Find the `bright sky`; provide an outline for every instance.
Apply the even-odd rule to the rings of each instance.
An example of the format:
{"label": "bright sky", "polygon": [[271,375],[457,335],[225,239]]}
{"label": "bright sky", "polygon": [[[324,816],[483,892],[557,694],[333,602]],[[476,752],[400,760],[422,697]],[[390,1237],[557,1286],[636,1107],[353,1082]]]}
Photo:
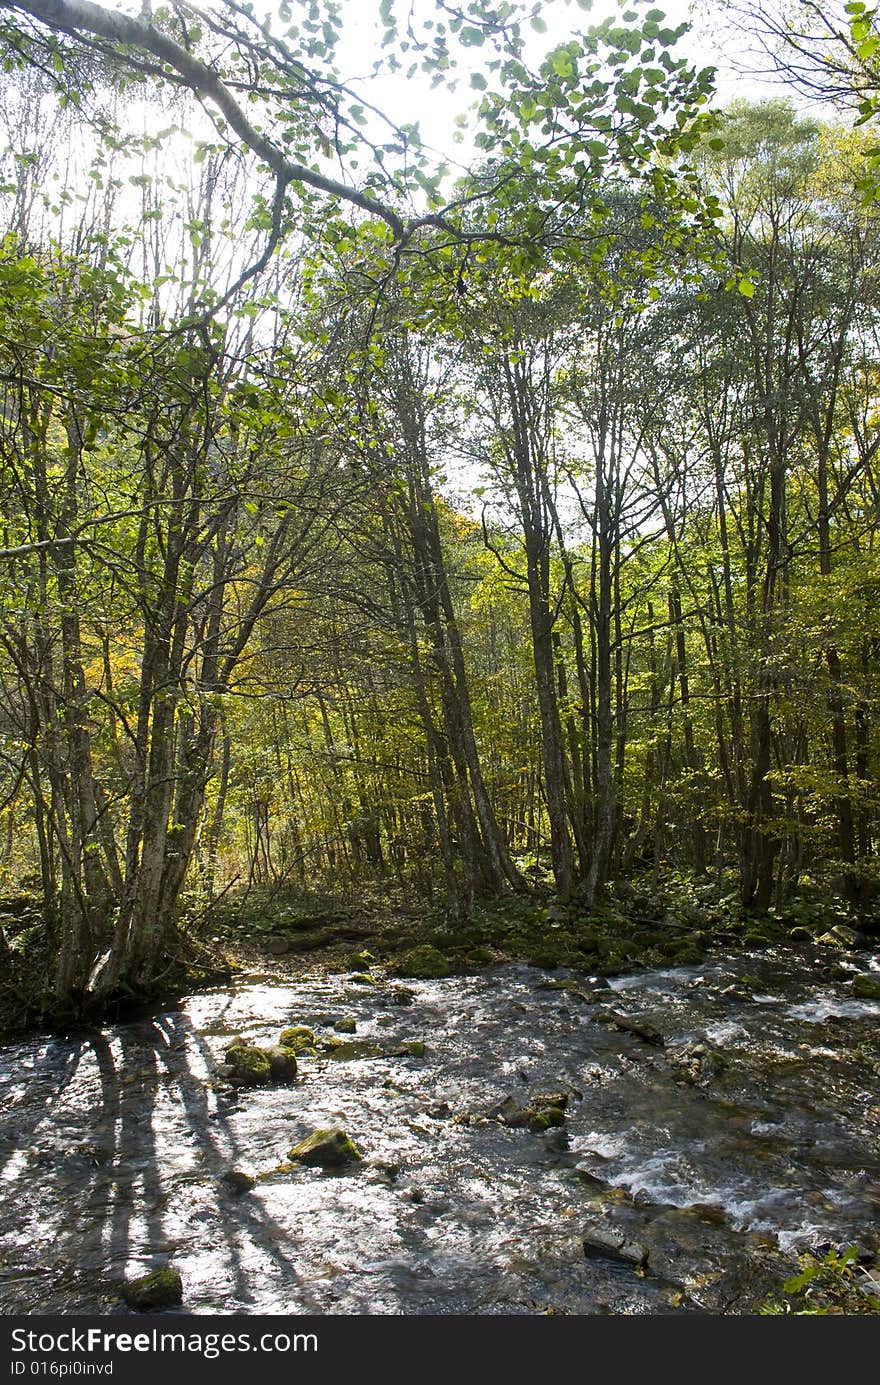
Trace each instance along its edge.
{"label": "bright sky", "polygon": [[[374,56],[379,54],[379,0],[342,0],[346,19],[338,65],[344,76],[362,87],[373,103],[403,124],[418,122],[424,143],[455,161],[466,161],[469,142],[454,143],[455,118],[478,97],[469,86],[466,68],[454,93],[440,87],[431,90],[427,79],[419,73],[408,82],[402,73],[360,83],[356,80],[369,73]],[[722,42],[722,22],[715,7],[686,0],[655,0],[655,7],[663,11],[670,28],[688,22],[693,28],[676,50],[700,67],[717,66],[718,103],[724,105],[736,98],[764,99],[782,94],[779,80],[744,77],[724,56],[722,49],[736,50],[729,34]],[[545,53],[568,39],[576,28],[587,27],[621,11],[622,5],[613,0],[594,0],[593,9],[586,13],[572,0],[545,0],[541,14],[548,27],[546,34],[532,36],[532,58],[537,64]],[[471,57],[472,70],[479,69],[483,49],[458,50],[461,57]],[[434,0],[414,0],[414,13],[435,14]]]}

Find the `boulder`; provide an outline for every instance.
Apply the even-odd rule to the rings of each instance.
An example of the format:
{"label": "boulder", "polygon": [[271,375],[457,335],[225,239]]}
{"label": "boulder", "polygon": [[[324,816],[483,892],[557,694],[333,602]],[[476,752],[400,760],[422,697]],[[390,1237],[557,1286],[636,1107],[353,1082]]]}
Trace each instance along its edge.
{"label": "boulder", "polygon": [[448,959],[434,946],[426,944],[411,949],[400,958],[395,970],[398,975],[423,979],[436,979],[448,977],[452,972]]}
{"label": "boulder", "polygon": [[235,1086],[255,1086],[268,1084],[271,1079],[270,1061],[265,1052],[256,1046],[238,1041],[227,1049],[225,1056],[227,1067],[232,1070],[228,1073],[229,1081]]}
{"label": "boulder", "polygon": [[123,1288],[123,1296],[129,1307],[139,1311],[169,1307],[181,1304],[183,1296],[181,1276],[175,1268],[170,1266],[156,1269],[142,1276],[125,1282]]}
{"label": "boulder", "polygon": [[287,1157],[291,1160],[308,1165],[324,1167],[337,1167],[362,1161],[363,1156],[345,1132],[339,1128],[316,1130],[290,1150]]}
{"label": "boulder", "polygon": [[853,995],[859,998],[873,1000],[880,1000],[880,974],[861,973],[854,978],[852,987]]}
{"label": "boulder", "polygon": [[637,1021],[613,1011],[600,1011],[593,1017],[596,1022],[617,1030],[627,1032],[649,1044],[662,1047],[665,1041],[662,1035],[655,1028],[645,1021]]}
{"label": "boulder", "polygon": [[271,1082],[280,1083],[293,1081],[297,1074],[298,1067],[296,1053],[289,1047],[280,1045],[275,1045],[262,1050],[269,1063]]}
{"label": "boulder", "polygon": [[816,941],[823,945],[841,948],[851,948],[859,945],[861,939],[857,931],[846,925],[838,924],[818,937]]}
{"label": "boulder", "polygon": [[333,1029],[340,1033],[347,1033],[351,1034],[356,1032],[357,1028],[356,1021],[351,1017],[343,1017],[334,1022]]}
{"label": "boulder", "polygon": [[401,986],[397,986],[392,989],[388,998],[389,1003],[398,1006],[407,1006],[412,1004],[415,999],[415,993],[408,988]]}
{"label": "boulder", "polygon": [[535,1133],[540,1133],[549,1129],[563,1125],[568,1098],[567,1092],[538,1094],[526,1105],[519,1105],[513,1097],[507,1097],[490,1110],[489,1117],[513,1128],[526,1128]]}
{"label": "boulder", "polygon": [[222,1175],[220,1181],[227,1192],[236,1197],[252,1190],[256,1184],[256,1177],[239,1169],[229,1169]]}
{"label": "boulder", "polygon": [[376,1043],[361,1039],[347,1040],[334,1036],[329,1036],[320,1042],[321,1052],[336,1060],[350,1060],[369,1059],[384,1056],[383,1048]]}
{"label": "boulder", "polygon": [[283,1047],[291,1049],[297,1053],[309,1048],[314,1048],[316,1040],[313,1030],[306,1026],[294,1026],[283,1029],[278,1042]]}

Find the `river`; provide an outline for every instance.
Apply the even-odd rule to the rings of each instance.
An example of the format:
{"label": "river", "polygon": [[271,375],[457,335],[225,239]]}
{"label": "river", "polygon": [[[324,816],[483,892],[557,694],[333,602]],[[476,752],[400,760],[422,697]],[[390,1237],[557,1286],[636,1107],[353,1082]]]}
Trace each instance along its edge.
{"label": "river", "polygon": [[[407,982],[410,1004],[387,982],[371,985],[328,973],[254,975],[126,1023],[66,1036],[34,1035],[0,1051],[2,1206],[0,1210],[0,1312],[25,1314],[122,1313],[121,1280],[169,1262],[180,1270],[185,1291],[181,1313],[466,1314],[748,1312],[791,1266],[798,1251],[826,1244],[876,1247],[880,1205],[880,1002],[855,998],[850,978],[879,968],[877,958],[780,949],[600,981],[506,965],[470,977]],[[286,1025],[303,1023],[328,1036],[339,1019],[355,1021],[354,1048],[303,1059],[293,1084],[232,1092],[216,1075],[232,1037],[271,1044]],[[363,1163],[335,1172],[287,1164],[287,1151],[312,1130],[342,1126],[363,1152]],[[539,1132],[503,1123],[495,1113],[550,1091],[567,1096],[564,1126]],[[664,1045],[608,1024],[609,1013],[660,1031]],[[237,1196],[223,1178],[232,1168],[253,1174],[256,1186]]]}

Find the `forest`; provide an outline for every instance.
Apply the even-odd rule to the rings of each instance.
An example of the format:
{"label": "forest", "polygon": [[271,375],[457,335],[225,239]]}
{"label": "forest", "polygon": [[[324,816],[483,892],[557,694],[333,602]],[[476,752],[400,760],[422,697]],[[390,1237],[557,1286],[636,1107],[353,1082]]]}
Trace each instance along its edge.
{"label": "forest", "polygon": [[[586,4],[468,3],[358,6],[377,25],[373,84],[342,76],[352,4],[281,0],[277,14],[231,0],[120,10],[82,0],[3,0],[0,4],[0,521],[0,1017],[10,1034],[123,1017],[146,1000],[230,984],[256,968],[294,977],[307,964],[362,978],[478,978],[508,964],[537,968],[558,988],[728,957],[769,957],[781,949],[878,1012],[880,926],[880,150],[880,27],[869,6],[721,7],[729,23],[757,35],[780,81],[774,94],[718,103],[712,69],[681,55],[686,28],[639,0],[593,17]],[[381,73],[408,82],[414,110],[452,99],[460,161],[383,108]],[[839,1288],[853,1270],[831,1257]]]}

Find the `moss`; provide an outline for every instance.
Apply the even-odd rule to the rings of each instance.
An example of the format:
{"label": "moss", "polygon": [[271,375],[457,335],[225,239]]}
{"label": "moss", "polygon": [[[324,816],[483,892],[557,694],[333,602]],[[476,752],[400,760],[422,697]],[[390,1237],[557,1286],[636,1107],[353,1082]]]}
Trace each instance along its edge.
{"label": "moss", "polygon": [[130,1307],[139,1310],[168,1307],[181,1304],[183,1296],[181,1276],[175,1268],[170,1266],[152,1271],[145,1275],[130,1281],[126,1281],[123,1287],[123,1297]]}
{"label": "moss", "polygon": [[410,1056],[420,1058],[425,1055],[426,1047],[423,1041],[416,1040],[406,1041],[400,1046],[399,1053],[404,1056]]}
{"label": "moss", "polygon": [[230,1081],[238,1085],[245,1086],[267,1084],[271,1078],[270,1060],[266,1053],[252,1045],[239,1041],[231,1046],[226,1052],[226,1060],[233,1070]]}
{"label": "moss", "polygon": [[463,954],[462,959],[463,964],[470,968],[480,968],[491,965],[495,960],[494,954],[489,948],[482,946],[476,946],[468,950]]}
{"label": "moss", "polygon": [[874,976],[867,974],[860,974],[853,979],[853,994],[859,998],[873,1000],[880,1000],[880,975]]}
{"label": "moss", "polygon": [[526,958],[528,965],[545,970],[554,970],[564,963],[564,955],[561,948],[549,945],[545,947],[539,947],[530,952]]}
{"label": "moss", "polygon": [[425,979],[437,979],[447,977],[451,974],[450,964],[445,955],[432,945],[426,944],[414,948],[403,954],[394,970],[396,975]]}
{"label": "moss", "polygon": [[351,1034],[356,1032],[357,1026],[355,1020],[351,1017],[343,1017],[335,1022],[333,1028],[340,1033],[347,1033]]}
{"label": "moss", "polygon": [[539,1133],[553,1127],[561,1127],[565,1120],[565,1113],[562,1107],[554,1105],[545,1109],[532,1112],[529,1116],[526,1127],[532,1132]]}
{"label": "moss", "polygon": [[275,1082],[286,1082],[291,1081],[296,1077],[298,1068],[296,1055],[292,1049],[285,1046],[280,1045],[269,1047],[263,1051],[269,1063],[271,1080]]}
{"label": "moss", "polygon": [[296,1053],[309,1048],[314,1048],[316,1042],[314,1033],[311,1028],[304,1026],[295,1026],[284,1029],[281,1033],[278,1043],[283,1047],[291,1049]]}
{"label": "moss", "polygon": [[239,1196],[253,1189],[256,1184],[256,1178],[240,1169],[230,1169],[222,1175],[221,1181],[226,1190],[233,1196]]}
{"label": "moss", "polygon": [[354,972],[347,976],[347,981],[354,984],[374,986],[378,984],[377,978],[366,972],[361,971]]}
{"label": "moss", "polygon": [[292,1161],[308,1165],[315,1165],[323,1167],[334,1167],[362,1161],[363,1156],[348,1135],[341,1128],[319,1129],[306,1138],[289,1151],[288,1158]]}
{"label": "moss", "polygon": [[345,1040],[331,1036],[321,1042],[321,1050],[333,1059],[342,1061],[374,1058],[382,1055],[383,1051],[379,1045],[365,1040]]}
{"label": "moss", "polygon": [[700,964],[704,959],[704,951],[694,942],[685,942],[676,946],[671,958],[678,964],[683,965]]}

